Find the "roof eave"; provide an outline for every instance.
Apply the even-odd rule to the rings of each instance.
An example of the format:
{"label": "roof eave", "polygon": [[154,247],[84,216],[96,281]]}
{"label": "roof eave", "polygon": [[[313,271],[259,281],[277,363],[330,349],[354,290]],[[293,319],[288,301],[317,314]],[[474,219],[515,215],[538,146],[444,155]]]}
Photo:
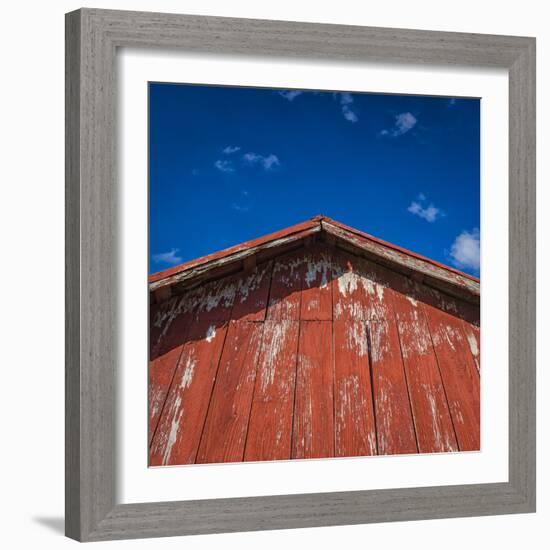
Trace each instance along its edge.
{"label": "roof eave", "polygon": [[479,303],[480,287],[479,279],[357,230],[324,216],[317,216],[307,221],[276,232],[154,274],[149,277],[149,290],[156,301],[162,301],[177,293],[182,289],[190,288],[210,279],[222,277],[250,267],[301,246],[302,242],[308,242],[317,235],[324,234],[338,246],[350,252],[362,255],[373,261],[383,264],[440,290],[475,303]]}

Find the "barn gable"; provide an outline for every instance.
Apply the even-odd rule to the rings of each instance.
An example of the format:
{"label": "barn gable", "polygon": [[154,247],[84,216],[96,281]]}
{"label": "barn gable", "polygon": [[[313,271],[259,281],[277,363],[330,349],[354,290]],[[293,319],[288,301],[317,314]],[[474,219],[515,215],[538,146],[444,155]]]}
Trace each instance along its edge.
{"label": "barn gable", "polygon": [[316,242],[321,242],[363,257],[421,281],[428,285],[464,300],[479,304],[479,283],[478,279],[432,260],[342,224],[324,216],[317,216],[309,220],[274,233],[174,267],[152,275],[149,280],[151,298],[153,302],[161,302],[171,296],[205,281],[249,269],[254,266],[292,250],[298,249]]}
{"label": "barn gable", "polygon": [[149,391],[150,464],[155,465],[433,452],[479,450],[479,280],[364,234],[321,216],[289,229],[154,275],[150,278],[151,307]]}

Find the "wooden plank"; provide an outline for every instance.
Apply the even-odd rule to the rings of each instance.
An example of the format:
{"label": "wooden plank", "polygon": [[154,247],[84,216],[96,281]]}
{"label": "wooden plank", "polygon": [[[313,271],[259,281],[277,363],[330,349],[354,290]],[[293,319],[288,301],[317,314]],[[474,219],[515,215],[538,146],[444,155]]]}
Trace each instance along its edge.
{"label": "wooden plank", "polygon": [[398,327],[402,354],[408,386],[419,452],[424,453],[459,451],[443,385],[427,322],[422,307],[415,299],[393,291],[393,301]]}
{"label": "wooden plank", "polygon": [[224,250],[172,267],[149,276],[150,289],[154,290],[163,286],[173,284],[186,278],[190,278],[230,263],[240,262],[255,255],[259,255],[262,251],[272,249],[281,249],[287,244],[303,239],[321,231],[320,221],[311,219],[257,239],[245,242]]}
{"label": "wooden plank", "polygon": [[436,308],[424,305],[424,307],[444,385],[459,447],[461,451],[471,451],[480,449],[480,379],[468,343],[464,334],[461,321],[452,315],[447,314]]}
{"label": "wooden plank", "polygon": [[149,360],[153,360],[157,356],[160,351],[160,347],[163,336],[167,331],[176,313],[175,311],[181,300],[181,296],[160,304],[153,304],[150,306],[149,319]]}
{"label": "wooden plank", "polygon": [[196,461],[198,463],[241,462],[243,458],[256,374],[256,369],[262,338],[263,324],[244,321],[230,321],[218,371]]}
{"label": "wooden plank", "polygon": [[275,261],[273,269],[267,318],[272,320],[277,319],[298,320],[300,317],[301,289],[304,266],[304,258],[303,251],[301,250],[282,257]]}
{"label": "wooden plank", "polygon": [[148,334],[149,340],[149,360],[154,359],[156,349],[162,333],[162,326],[161,322],[162,318],[162,312],[163,308],[168,306],[165,304],[150,304],[149,309],[149,330]]}
{"label": "wooden plank", "polygon": [[474,359],[478,372],[480,372],[480,354],[481,350],[480,343],[480,328],[476,326],[465,321],[461,324],[463,325],[464,332],[468,342],[470,350]]}
{"label": "wooden plank", "polygon": [[368,357],[368,341],[365,321],[345,321],[334,321],[333,329],[334,333],[334,349],[335,371],[334,394],[335,426],[335,456],[339,457],[373,455],[377,453],[376,433],[369,362]]}
{"label": "wooden plank", "polygon": [[148,392],[148,413],[149,417],[148,428],[148,440],[150,444],[153,437],[163,408],[181,353],[183,344],[169,350],[164,354],[159,356],[154,360],[149,363],[148,374],[149,383]]}
{"label": "wooden plank", "polygon": [[323,230],[335,236],[338,240],[348,244],[353,250],[361,252],[371,258],[375,258],[378,263],[382,263],[402,272],[408,273],[413,271],[437,284],[443,285],[451,291],[479,302],[479,280],[475,278],[416,254],[386,242],[381,241],[369,235],[356,230],[329,219],[323,219],[322,224]]}
{"label": "wooden plank", "polygon": [[153,327],[149,326],[151,330],[155,327],[159,327],[160,333],[157,337],[157,342],[152,351],[148,369],[148,389],[149,443],[152,441],[178,362],[190,325],[193,321],[194,298],[189,293],[166,304],[167,307],[160,308],[153,319]]}
{"label": "wooden plank", "polygon": [[301,303],[301,311],[300,318],[303,320],[332,320],[332,287],[331,283],[332,277],[331,255],[330,251],[324,250],[318,246],[307,251],[305,255],[305,266],[302,284]]}
{"label": "wooden plank", "polygon": [[150,466],[186,464],[193,463],[196,457],[201,435],[226,333],[227,325],[220,322],[203,321],[191,325],[186,343],[183,348],[173,382],[162,413],[150,450]]}
{"label": "wooden plank", "polygon": [[370,335],[371,364],[377,432],[378,450],[379,455],[418,453],[407,386],[396,324],[392,317],[386,321],[373,321],[368,324]]}
{"label": "wooden plank", "polygon": [[224,322],[230,319],[234,302],[238,287],[239,281],[237,277],[233,276],[209,283],[200,287],[193,293],[196,304],[196,311],[195,318],[198,323],[218,321]]}
{"label": "wooden plank", "polygon": [[480,316],[480,309],[479,304],[473,304],[447,294],[414,280],[409,279],[409,287],[408,294],[418,300],[449,314],[464,320],[469,323],[479,326]]}
{"label": "wooden plank", "polygon": [[360,259],[356,263],[361,288],[363,292],[360,298],[362,305],[361,310],[363,319],[368,320],[378,320],[383,321],[393,316],[393,309],[391,297],[392,292],[388,285],[393,281],[396,274],[364,259]]}
{"label": "wooden plank", "polygon": [[333,307],[333,318],[336,320],[360,320],[366,318],[363,309],[365,305],[364,295],[365,293],[363,285],[361,281],[360,272],[361,259],[350,254],[340,251],[335,251],[332,264],[332,285]]}
{"label": "wooden plank", "polygon": [[300,326],[299,350],[296,380],[296,388],[293,429],[292,448],[292,457],[297,459],[330,457],[334,456],[334,408],[333,391],[334,377],[332,339],[332,321],[301,321]]}
{"label": "wooden plank", "polygon": [[242,274],[239,280],[235,299],[231,316],[232,319],[244,321],[263,321],[265,318],[271,280],[271,275],[274,263],[270,261],[255,267],[250,274]]}
{"label": "wooden plank", "polygon": [[286,320],[276,321],[265,320],[262,344],[258,365],[244,457],[245,461],[258,461],[288,459],[291,457],[291,443],[298,344],[299,322]]}
{"label": "wooden plank", "polygon": [[333,315],[334,319],[370,320],[375,319],[383,320],[392,315],[391,306],[385,295],[388,281],[377,272],[378,267],[364,259],[340,250],[335,253],[333,263]]}

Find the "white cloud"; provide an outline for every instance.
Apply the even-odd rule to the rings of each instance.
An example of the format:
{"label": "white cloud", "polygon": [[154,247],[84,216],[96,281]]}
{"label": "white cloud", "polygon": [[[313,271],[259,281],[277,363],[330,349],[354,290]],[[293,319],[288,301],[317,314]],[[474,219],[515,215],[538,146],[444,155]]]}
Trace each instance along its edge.
{"label": "white cloud", "polygon": [[166,263],[172,265],[176,265],[182,263],[182,257],[178,256],[179,249],[174,248],[170,251],[153,255],[153,261],[156,263]]}
{"label": "white cloud", "polygon": [[277,156],[273,154],[268,155],[268,156],[263,158],[262,163],[264,167],[267,170],[271,170],[272,166],[276,166],[280,165],[280,162]]}
{"label": "white cloud", "polygon": [[242,204],[236,203],[232,203],[231,208],[239,212],[247,212],[250,210],[250,206]]}
{"label": "white cloud", "polygon": [[251,164],[259,164],[267,171],[271,170],[273,167],[281,165],[279,159],[276,155],[272,154],[265,156],[256,153],[250,152],[243,155],[243,159],[246,163]]}
{"label": "white cloud", "polygon": [[243,160],[248,163],[250,164],[254,164],[255,163],[260,162],[263,157],[262,156],[255,153],[250,152],[243,155]]}
{"label": "white cloud", "polygon": [[381,131],[381,135],[388,135],[392,137],[397,137],[402,135],[406,133],[412,129],[417,123],[417,119],[412,113],[408,112],[404,112],[399,114],[395,116],[395,121],[393,127],[389,129],[385,129]]}
{"label": "white cloud", "polygon": [[234,172],[235,170],[231,162],[227,160],[217,160],[214,164],[215,167],[219,170],[223,172]]}
{"label": "white cloud", "polygon": [[[354,123],[358,121],[358,115],[353,107],[354,99],[351,93],[347,92],[333,92],[333,97],[340,105],[341,111],[345,119]],[[291,102],[297,97],[304,93],[302,90],[283,90],[276,92],[280,95]],[[316,95],[319,93],[312,90],[312,94]]]}
{"label": "white cloud", "polygon": [[348,92],[335,92],[333,95],[340,103],[342,113],[345,119],[353,123],[358,122],[358,117],[355,111],[352,106],[354,102],[352,94]]}
{"label": "white cloud", "polygon": [[302,94],[303,94],[303,91],[297,90],[287,90],[285,91],[278,91],[279,95],[291,102],[297,97]]}
{"label": "white cloud", "polygon": [[431,203],[425,207],[426,197],[423,193],[419,193],[417,201],[412,201],[407,210],[411,213],[418,216],[423,219],[431,223],[435,222],[438,218],[444,215],[442,211]]}
{"label": "white cloud", "polygon": [[238,146],[233,146],[227,145],[222,151],[223,153],[229,155],[237,152],[242,148]]}
{"label": "white cloud", "polygon": [[476,228],[471,231],[464,230],[461,234],[457,236],[451,247],[451,256],[456,267],[463,268],[468,268],[479,272],[480,264],[480,236],[479,229]]}

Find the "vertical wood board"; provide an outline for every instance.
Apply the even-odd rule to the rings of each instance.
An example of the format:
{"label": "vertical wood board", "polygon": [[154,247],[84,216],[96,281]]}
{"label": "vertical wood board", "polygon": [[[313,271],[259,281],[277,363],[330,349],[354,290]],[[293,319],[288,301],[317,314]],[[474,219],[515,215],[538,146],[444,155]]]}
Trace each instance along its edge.
{"label": "vertical wood board", "polygon": [[229,325],[204,428],[196,461],[198,463],[239,462],[243,460],[256,373],[257,362],[261,344],[263,327],[261,323],[242,321],[232,321]]}
{"label": "vertical wood board", "polygon": [[408,296],[395,293],[393,297],[403,360],[406,374],[419,452],[423,453],[459,451],[436,356],[433,347],[429,328],[421,305]]}
{"label": "vertical wood board", "polygon": [[262,321],[265,319],[271,281],[273,262],[270,261],[255,267],[252,272],[242,275],[239,279],[232,311],[231,318],[235,320],[246,321]]}
{"label": "vertical wood board", "polygon": [[400,350],[399,338],[395,321],[391,318],[387,321],[373,321],[369,323],[370,337],[371,364],[373,383],[375,411],[379,454],[406,454],[418,452],[405,373]]}
{"label": "vertical wood board", "polygon": [[265,320],[261,351],[259,358],[245,451],[245,461],[251,461],[289,459],[291,455],[291,444],[298,345],[299,322],[288,320]]}
{"label": "vertical wood board", "polygon": [[299,251],[278,259],[274,262],[267,315],[267,319],[274,320],[300,320],[301,298],[301,291],[304,268],[304,262],[303,251]]}
{"label": "vertical wood board", "polygon": [[227,324],[214,324],[204,321],[191,326],[187,341],[183,348],[172,386],[150,448],[150,466],[179,464],[187,464],[195,462],[199,444],[224,341],[227,328]]}
{"label": "vertical wood board", "polygon": [[332,320],[332,264],[330,251],[317,246],[316,248],[306,251],[304,258],[304,263],[303,278],[301,286],[301,311],[300,318],[303,320]]}
{"label": "vertical wood board", "polygon": [[435,308],[424,306],[441,374],[447,397],[455,431],[460,450],[465,451],[471,451],[480,450],[480,384],[479,373],[476,367],[460,320]]}
{"label": "vertical wood board", "polygon": [[301,321],[300,328],[299,349],[296,382],[296,389],[294,413],[292,458],[321,458],[334,456],[334,409],[333,392],[334,378],[332,336],[332,323],[328,321]]}
{"label": "vertical wood board", "polygon": [[334,344],[335,380],[334,384],[335,436],[335,456],[343,457],[350,456],[363,456],[377,454],[376,429],[374,414],[366,325],[365,321],[334,321],[333,327],[334,335]]}

